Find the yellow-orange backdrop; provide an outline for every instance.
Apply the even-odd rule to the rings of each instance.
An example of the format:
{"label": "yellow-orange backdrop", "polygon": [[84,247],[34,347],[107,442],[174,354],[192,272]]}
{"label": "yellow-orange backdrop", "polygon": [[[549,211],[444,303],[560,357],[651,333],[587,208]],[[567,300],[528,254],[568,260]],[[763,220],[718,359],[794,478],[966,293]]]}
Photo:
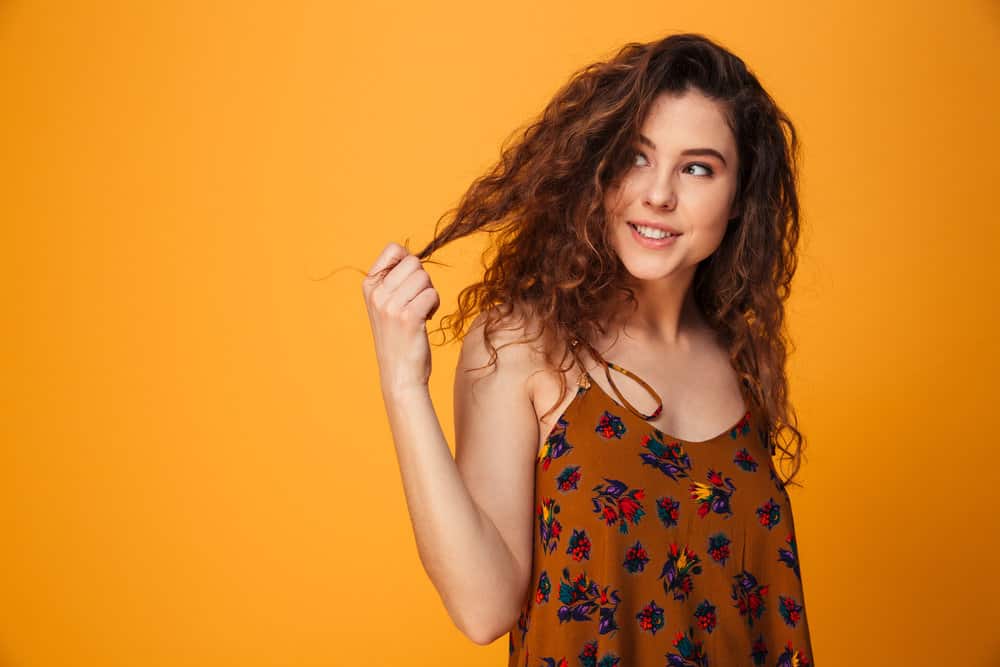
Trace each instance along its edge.
{"label": "yellow-orange backdrop", "polygon": [[[998,391],[996,154],[1000,8],[994,1],[918,2],[534,2],[492,3],[152,2],[48,3],[8,0],[0,5],[0,166],[5,333],[0,498],[0,664],[5,667],[238,665],[500,665],[506,662],[507,642],[476,647],[455,629],[418,561],[380,390],[357,272],[312,280],[346,263],[366,270],[387,241],[426,243],[436,219],[497,156],[501,140],[535,113],[575,69],[623,45],[679,31],[701,31],[743,56],[795,121],[803,139],[803,239],[800,269],[790,305],[792,395],[808,445],[802,488],[792,492],[815,659],[821,665],[1000,665],[997,506],[999,482],[993,418]],[[453,267],[429,266],[444,301],[433,326],[478,271],[482,237],[448,246],[437,258]],[[435,349],[432,394],[453,447],[451,388],[458,351],[455,345]]]}

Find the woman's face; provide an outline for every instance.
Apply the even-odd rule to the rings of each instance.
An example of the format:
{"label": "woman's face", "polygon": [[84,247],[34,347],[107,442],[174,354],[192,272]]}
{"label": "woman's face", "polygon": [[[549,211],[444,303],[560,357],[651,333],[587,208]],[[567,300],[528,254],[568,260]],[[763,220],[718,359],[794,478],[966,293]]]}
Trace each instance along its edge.
{"label": "woman's face", "polygon": [[[616,186],[608,190],[605,201],[611,244],[631,274],[639,280],[655,280],[690,269],[692,276],[695,266],[718,248],[725,233],[728,220],[738,214],[734,202],[737,185],[738,159],[735,139],[718,104],[695,90],[679,96],[663,92],[655,99],[641,128],[641,143],[634,147],[634,161]],[[668,228],[680,234],[674,238],[644,239],[633,225],[643,223],[658,228],[654,235],[660,235],[660,229]]]}

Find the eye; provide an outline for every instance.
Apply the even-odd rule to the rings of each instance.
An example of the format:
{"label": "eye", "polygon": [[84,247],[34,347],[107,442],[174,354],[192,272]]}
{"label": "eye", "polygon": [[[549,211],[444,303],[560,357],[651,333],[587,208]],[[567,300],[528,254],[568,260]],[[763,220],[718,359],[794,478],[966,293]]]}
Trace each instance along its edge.
{"label": "eye", "polygon": [[696,167],[700,167],[704,169],[708,172],[705,176],[710,176],[714,174],[714,170],[707,165],[699,163],[693,163],[689,165],[688,164],[687,168]]}
{"label": "eye", "polygon": [[640,151],[635,151],[635,157],[641,157],[648,162],[648,160],[644,154]]}

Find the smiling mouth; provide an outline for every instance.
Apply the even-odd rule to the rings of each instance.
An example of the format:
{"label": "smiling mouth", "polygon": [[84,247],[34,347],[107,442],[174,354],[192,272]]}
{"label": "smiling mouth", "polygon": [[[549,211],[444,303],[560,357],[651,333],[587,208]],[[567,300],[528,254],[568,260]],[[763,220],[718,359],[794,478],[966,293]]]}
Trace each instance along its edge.
{"label": "smiling mouth", "polygon": [[[657,234],[656,236],[648,236],[641,231],[638,226],[631,222],[625,223],[640,235],[651,240],[658,240],[675,237],[681,235],[681,233],[667,232],[654,228],[644,226],[646,230],[652,229],[656,230]],[[659,235],[661,234],[666,234],[663,236]]]}

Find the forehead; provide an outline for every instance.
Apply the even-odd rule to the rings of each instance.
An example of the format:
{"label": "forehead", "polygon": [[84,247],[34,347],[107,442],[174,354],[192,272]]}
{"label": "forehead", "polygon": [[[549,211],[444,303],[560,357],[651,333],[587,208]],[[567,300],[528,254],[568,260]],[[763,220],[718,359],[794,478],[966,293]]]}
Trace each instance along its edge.
{"label": "forehead", "polygon": [[735,158],[735,139],[729,127],[722,105],[693,89],[679,96],[674,93],[660,93],[654,100],[641,125],[641,133],[650,138],[660,151],[678,151],[691,146],[707,146],[716,148],[726,156]]}

